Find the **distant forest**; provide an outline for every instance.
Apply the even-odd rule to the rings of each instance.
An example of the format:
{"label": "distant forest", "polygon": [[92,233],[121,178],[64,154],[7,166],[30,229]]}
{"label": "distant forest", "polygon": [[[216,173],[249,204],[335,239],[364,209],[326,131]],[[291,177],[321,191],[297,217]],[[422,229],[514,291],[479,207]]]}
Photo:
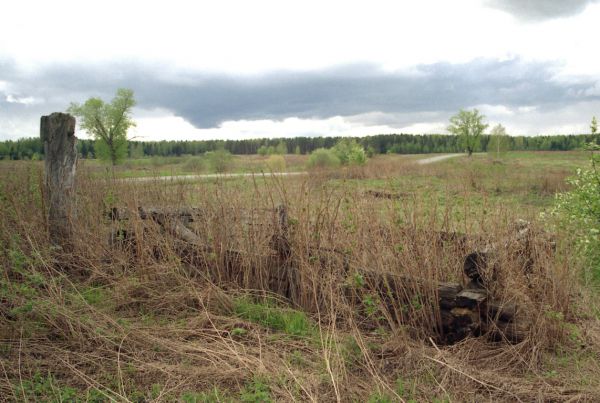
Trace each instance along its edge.
{"label": "distant forest", "polygon": [[[233,154],[245,155],[263,153],[267,150],[279,150],[286,149],[289,154],[309,154],[317,148],[332,148],[342,137],[296,137],[290,138],[236,140],[155,141],[129,141],[128,146],[128,157],[137,158],[156,156],[169,156],[198,155],[219,149],[226,149]],[[356,139],[371,154],[397,153],[402,154],[439,153],[461,152],[458,136],[433,134],[423,135],[401,134],[362,136]],[[524,136],[506,136],[503,141],[507,150],[552,151],[562,151],[582,149],[591,139],[591,135],[553,135],[532,137]],[[27,138],[14,141],[0,142],[0,159],[42,159],[44,152],[40,138]],[[79,140],[77,147],[82,158],[94,158],[94,140]],[[479,151],[487,151],[492,136],[485,135],[480,138]]]}

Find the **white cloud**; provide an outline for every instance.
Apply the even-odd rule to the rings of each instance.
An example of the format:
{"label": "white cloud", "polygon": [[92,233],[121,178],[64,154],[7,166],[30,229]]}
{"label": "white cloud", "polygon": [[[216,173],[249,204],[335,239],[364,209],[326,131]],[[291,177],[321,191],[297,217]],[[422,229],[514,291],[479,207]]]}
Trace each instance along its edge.
{"label": "white cloud", "polygon": [[5,134],[0,139],[0,141],[9,140],[15,140],[20,138],[33,137],[39,136],[39,126],[40,124],[39,119],[0,119],[0,132]]}
{"label": "white cloud", "polygon": [[595,28],[600,16],[600,5],[590,5],[582,15],[534,24],[521,23],[503,12],[484,7],[482,2],[473,0],[404,2],[379,0],[369,2],[327,1],[308,0],[293,3],[274,0],[201,2],[173,0],[168,3],[153,1],[144,2],[108,0],[91,12],[89,3],[73,1],[34,2],[22,0],[4,4],[0,25],[0,54],[17,59],[21,65],[34,70],[42,64],[85,60],[90,63],[115,60],[128,61],[165,62],[179,70],[223,71],[247,74],[284,69],[306,70],[357,62],[376,63],[389,70],[407,68],[416,64],[442,61],[463,62],[480,57],[504,58],[517,56],[544,60],[565,59],[568,69],[600,73],[600,60],[594,54],[597,33]]}
{"label": "white cloud", "polygon": [[27,97],[23,97],[15,96],[11,94],[7,94],[5,98],[7,103],[14,103],[26,105],[30,105],[42,103],[44,101],[41,99],[29,96]]}
{"label": "white cloud", "polygon": [[449,123],[443,122],[419,122],[414,124],[403,127],[396,131],[397,133],[418,134],[446,134],[446,129]]}
{"label": "white cloud", "polygon": [[512,109],[504,105],[498,105],[482,104],[480,105],[475,105],[474,108],[477,108],[481,113],[485,115],[502,116],[509,116],[514,115],[515,111]]}
{"label": "white cloud", "polygon": [[[40,105],[39,110],[48,113],[63,101],[60,94],[37,93],[20,88],[3,63],[10,62],[23,77],[39,74],[50,67],[80,65],[93,66],[149,66],[161,80],[184,84],[198,74],[223,74],[243,80],[249,76],[266,76],[270,73],[283,70],[299,72],[362,63],[378,67],[387,72],[402,72],[415,76],[425,74],[416,66],[438,62],[463,63],[476,59],[511,60],[517,57],[525,67],[528,62],[559,62],[555,72],[561,81],[576,81],[579,76],[600,83],[600,59],[597,55],[597,23],[600,19],[600,3],[591,4],[581,13],[564,18],[525,22],[504,12],[486,7],[483,0],[424,0],[417,2],[378,0],[368,2],[307,0],[300,2],[283,2],[275,0],[199,2],[172,0],[168,2],[107,0],[92,10],[88,3],[74,0],[58,0],[47,2],[22,0],[3,3],[0,18],[0,107],[5,108],[0,124],[0,136],[36,135],[39,115],[33,115],[32,105]],[[334,116],[327,119],[300,119],[293,116],[268,115],[282,120],[266,120],[252,113],[230,117],[236,119],[251,117],[256,120],[230,120],[213,129],[198,129],[187,121],[164,110],[136,111],[137,135],[147,139],[272,137],[300,135],[360,135],[391,132],[438,132],[446,126],[446,109],[435,110],[426,101],[418,112],[366,113],[346,117]],[[501,101],[482,98],[467,103],[491,102],[478,107],[491,119],[503,122],[515,132],[532,133],[584,126],[588,112],[566,103],[563,109],[550,112],[534,105],[496,105]],[[573,89],[580,98],[600,96],[600,90],[597,86]],[[117,68],[110,71],[98,71],[96,81],[125,74]],[[69,97],[82,88],[75,84],[80,77],[74,77],[73,81],[60,85],[70,87]],[[299,110],[295,115],[312,116]],[[80,94],[82,99],[96,94]],[[527,99],[526,104],[539,102]]]}
{"label": "white cloud", "polygon": [[594,86],[585,90],[584,94],[587,96],[600,96],[600,81],[598,81]]}
{"label": "white cloud", "polygon": [[152,111],[144,110],[138,110],[135,127],[129,133],[134,139],[142,141],[165,140],[249,139],[258,138],[269,138],[303,136],[360,136],[387,133],[399,132],[399,129],[384,125],[365,125],[340,116],[324,119],[302,119],[294,117],[288,118],[278,121],[264,119],[260,120],[243,120],[223,122],[218,128],[204,129],[198,129],[181,117],[175,116],[166,110],[158,109]]}
{"label": "white cloud", "polygon": [[538,107],[536,106],[521,106],[517,108],[517,111],[521,113],[525,113],[532,112],[538,109]]}

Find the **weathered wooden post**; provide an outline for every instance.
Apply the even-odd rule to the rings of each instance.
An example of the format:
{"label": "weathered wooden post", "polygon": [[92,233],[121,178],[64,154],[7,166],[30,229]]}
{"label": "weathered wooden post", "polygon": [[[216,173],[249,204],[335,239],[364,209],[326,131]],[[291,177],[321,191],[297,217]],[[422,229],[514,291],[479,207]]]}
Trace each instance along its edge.
{"label": "weathered wooden post", "polygon": [[77,156],[75,130],[76,119],[68,114],[56,112],[48,116],[41,116],[40,133],[41,139],[44,145],[45,159],[45,190],[49,203],[48,220],[50,241],[53,245],[62,247],[65,251],[71,250],[73,245],[73,221],[75,213],[73,197]]}

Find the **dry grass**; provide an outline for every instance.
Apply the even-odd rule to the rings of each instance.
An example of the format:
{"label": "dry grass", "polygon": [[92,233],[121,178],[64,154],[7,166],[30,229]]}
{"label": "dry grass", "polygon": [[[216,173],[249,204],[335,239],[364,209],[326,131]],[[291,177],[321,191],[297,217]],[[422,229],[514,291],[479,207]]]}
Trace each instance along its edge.
{"label": "dry grass", "polygon": [[[501,245],[514,230],[514,222],[523,212],[499,203],[509,197],[515,207],[520,195],[544,176],[508,169],[497,174],[493,163],[479,160],[477,168],[461,160],[428,166],[419,166],[385,157],[359,169],[315,174],[304,178],[254,179],[171,184],[161,182],[137,184],[94,179],[81,170],[78,179],[77,249],[67,256],[48,246],[39,166],[19,164],[0,183],[2,290],[0,297],[0,395],[9,400],[64,400],[71,392],[82,400],[175,401],[195,396],[198,401],[263,401],[265,397],[278,401],[599,401],[600,326],[595,296],[578,284],[577,257],[569,254],[568,234],[556,234],[556,249],[546,242],[536,244],[533,267],[526,273],[521,262],[508,248],[499,249],[495,294],[503,300],[519,302],[535,324],[525,340],[517,344],[491,342],[486,336],[470,338],[451,346],[441,346],[437,338],[438,313],[425,294],[409,305],[397,300],[391,307],[369,296],[369,288],[353,276],[358,269],[397,273],[435,281],[463,281],[462,258],[475,244],[449,245],[434,241],[435,231],[461,231]],[[180,244],[158,226],[134,217],[124,224],[109,223],[102,212],[112,206],[196,206],[203,212],[193,230],[212,247],[212,253],[195,251],[192,261],[180,258]],[[270,292],[273,271],[283,269],[273,265],[271,240],[277,217],[271,210],[280,204],[288,205],[293,268],[298,270],[287,299]],[[135,234],[136,242],[127,248],[113,248],[107,242],[110,232],[120,226]],[[540,184],[540,197],[563,187],[558,173]],[[363,192],[375,188],[403,194],[397,199],[373,198]],[[359,302],[345,298],[347,288],[364,288]],[[499,199],[492,197],[494,181],[502,179]],[[229,250],[241,252],[232,265]],[[535,218],[533,206],[525,218]],[[541,231],[542,223],[534,221],[533,226]],[[406,294],[416,295],[408,284]]]}

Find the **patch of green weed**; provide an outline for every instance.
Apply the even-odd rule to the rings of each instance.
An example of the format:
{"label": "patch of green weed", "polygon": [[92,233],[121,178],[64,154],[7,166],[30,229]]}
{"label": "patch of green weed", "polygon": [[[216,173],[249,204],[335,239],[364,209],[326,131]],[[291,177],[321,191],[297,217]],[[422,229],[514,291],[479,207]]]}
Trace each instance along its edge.
{"label": "patch of green weed", "polygon": [[234,302],[234,312],[237,316],[271,329],[295,336],[310,336],[313,332],[313,326],[310,320],[304,312],[276,306],[268,300],[261,303],[255,303],[246,298],[237,298]]}
{"label": "patch of green weed", "polygon": [[264,379],[258,377],[254,377],[251,382],[248,383],[242,391],[240,395],[240,401],[247,403],[267,403],[272,401],[270,388]]}
{"label": "patch of green weed", "polygon": [[234,402],[234,399],[228,397],[227,393],[221,391],[215,386],[211,391],[207,392],[186,392],[181,395],[180,400],[184,403],[225,403]]}

